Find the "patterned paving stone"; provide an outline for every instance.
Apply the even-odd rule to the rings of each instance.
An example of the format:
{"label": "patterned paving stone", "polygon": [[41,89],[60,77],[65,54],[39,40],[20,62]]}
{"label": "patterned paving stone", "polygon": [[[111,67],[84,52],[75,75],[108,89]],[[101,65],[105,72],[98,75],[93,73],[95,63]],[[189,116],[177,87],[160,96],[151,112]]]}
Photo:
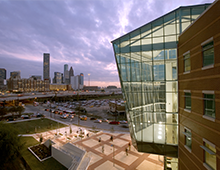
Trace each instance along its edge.
{"label": "patterned paving stone", "polygon": [[94,146],[99,144],[97,140],[92,139],[82,142],[83,144],[89,147],[94,147]]}
{"label": "patterned paving stone", "polygon": [[146,160],[145,160],[135,169],[140,170],[163,170],[163,166],[159,165],[156,164]]}
{"label": "patterned paving stone", "polygon": [[[105,144],[106,145],[103,145],[95,149],[97,151],[101,153],[102,153],[102,146],[104,146],[104,153],[102,154],[108,155],[112,153],[113,153],[113,147]],[[114,148],[114,152],[115,151],[118,149]]]}
{"label": "patterned paving stone", "polygon": [[124,170],[124,168],[116,164],[112,164],[114,163],[110,161],[107,161],[97,167],[97,168],[94,169],[96,170]]}
{"label": "patterned paving stone", "polygon": [[91,160],[90,161],[90,165],[91,165],[102,159],[102,157],[90,151],[91,152],[88,152],[89,157],[90,155]]}
{"label": "patterned paving stone", "polygon": [[125,164],[130,165],[135,161],[139,158],[138,157],[128,153],[128,156],[127,156],[125,151],[123,151],[119,153],[115,156],[115,159]]}

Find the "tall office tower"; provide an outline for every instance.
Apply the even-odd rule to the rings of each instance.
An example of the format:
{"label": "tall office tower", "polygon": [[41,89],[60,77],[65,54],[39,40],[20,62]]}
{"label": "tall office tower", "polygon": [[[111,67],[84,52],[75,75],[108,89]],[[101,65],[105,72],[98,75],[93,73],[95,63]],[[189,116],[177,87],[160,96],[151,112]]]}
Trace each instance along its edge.
{"label": "tall office tower", "polygon": [[54,72],[54,82],[53,83],[57,84],[61,84],[62,82],[62,73],[58,72]]}
{"label": "tall office tower", "polygon": [[74,72],[72,66],[71,67],[69,71],[69,79],[71,85],[71,76],[74,76]]}
{"label": "tall office tower", "polygon": [[179,36],[178,47],[178,69],[179,103],[179,170],[184,170],[188,169],[191,170],[198,169],[219,170],[220,168],[220,123],[220,89],[219,85],[220,81],[220,8],[220,1],[216,0],[202,15]]}
{"label": "tall office tower", "polygon": [[79,81],[80,85],[82,85],[83,87],[84,83],[84,77],[83,73],[80,73],[80,83]]}
{"label": "tall office tower", "polygon": [[65,84],[69,84],[69,77],[68,64],[65,64],[64,67],[64,82]]}
{"label": "tall office tower", "polygon": [[48,53],[44,53],[43,55],[44,59],[43,64],[43,80],[49,80],[50,82],[50,54]]}
{"label": "tall office tower", "polygon": [[61,73],[61,82],[63,85],[64,81],[64,76],[63,75],[65,74]]}
{"label": "tall office tower", "polygon": [[2,68],[0,68],[0,88],[4,88],[2,87],[6,85],[6,69]]}
{"label": "tall office tower", "polygon": [[[126,102],[126,111],[132,140],[132,144],[136,147],[138,151],[143,152],[164,155],[164,168],[177,168],[178,162],[178,90],[177,67],[177,52],[178,36],[192,23],[196,20],[196,18],[211,4],[205,4],[203,5],[199,5],[180,7],[159,18],[136,29],[119,38],[112,41],[115,58],[117,65],[123,95]],[[192,37],[186,37],[190,39]]]}
{"label": "tall office tower", "polygon": [[2,80],[6,79],[6,69],[2,68],[0,68],[0,79],[4,79]]}
{"label": "tall office tower", "polygon": [[21,71],[12,71],[14,72],[10,72],[10,78],[15,79],[21,79],[20,72]]}

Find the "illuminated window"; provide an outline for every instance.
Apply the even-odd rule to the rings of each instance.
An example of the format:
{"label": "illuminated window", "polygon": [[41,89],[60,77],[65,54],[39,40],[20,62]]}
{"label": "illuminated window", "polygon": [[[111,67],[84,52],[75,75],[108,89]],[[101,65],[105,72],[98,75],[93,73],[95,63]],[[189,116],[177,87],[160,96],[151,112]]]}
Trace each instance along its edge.
{"label": "illuminated window", "polygon": [[185,93],[185,109],[190,110],[191,110],[191,93]]}
{"label": "illuminated window", "polygon": [[213,65],[214,63],[214,46],[213,41],[210,42],[202,46],[203,56],[203,67],[206,66]]}
{"label": "illuminated window", "polygon": [[190,60],[190,55],[188,52],[185,56],[184,54],[184,72],[190,71],[191,67]]}
{"label": "illuminated window", "polygon": [[204,115],[208,116],[212,118],[215,118],[215,98],[214,94],[204,94]]}
{"label": "illuminated window", "polygon": [[208,141],[204,139],[203,138],[204,144],[203,146],[199,146],[204,150],[204,163],[203,165],[208,169],[216,170],[216,150],[215,145]]}
{"label": "illuminated window", "polygon": [[183,133],[185,136],[185,146],[189,149],[191,150],[192,143],[192,139],[191,135],[192,137],[191,131],[192,130],[190,130],[186,128],[185,127],[185,132]]}

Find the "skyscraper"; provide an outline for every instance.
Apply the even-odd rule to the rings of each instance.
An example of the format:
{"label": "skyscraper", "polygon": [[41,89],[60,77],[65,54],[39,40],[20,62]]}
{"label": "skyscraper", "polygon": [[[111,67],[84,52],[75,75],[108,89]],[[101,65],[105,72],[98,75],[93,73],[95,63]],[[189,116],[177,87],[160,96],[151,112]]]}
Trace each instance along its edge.
{"label": "skyscraper", "polygon": [[64,73],[67,69],[68,71],[68,64],[65,64],[64,67]]}
{"label": "skyscraper", "polygon": [[71,85],[71,77],[74,76],[74,72],[72,66],[71,67],[69,71],[69,82]]}
{"label": "skyscraper", "polygon": [[0,68],[0,88],[2,88],[6,83],[6,69],[2,68]]}
{"label": "skyscraper", "polygon": [[64,67],[64,82],[65,84],[69,84],[69,77],[68,64],[65,64]]}
{"label": "skyscraper", "polygon": [[42,54],[44,55],[43,68],[43,79],[46,80],[50,80],[50,55],[51,54],[47,53]]}
{"label": "skyscraper", "polygon": [[80,80],[79,84],[83,86],[84,84],[84,77],[83,73],[80,73]]}
{"label": "skyscraper", "polygon": [[57,84],[61,84],[62,82],[62,74],[59,72],[54,72],[54,82],[53,83]]}
{"label": "skyscraper", "polygon": [[0,79],[6,79],[6,69],[2,68],[0,68]]}

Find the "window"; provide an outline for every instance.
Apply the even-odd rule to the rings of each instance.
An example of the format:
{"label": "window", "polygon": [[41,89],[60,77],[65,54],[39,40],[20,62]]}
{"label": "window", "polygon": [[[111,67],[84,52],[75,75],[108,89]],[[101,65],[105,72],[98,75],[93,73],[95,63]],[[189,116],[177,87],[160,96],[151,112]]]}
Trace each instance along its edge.
{"label": "window", "polygon": [[185,136],[185,145],[187,148],[187,149],[191,150],[192,140],[191,136],[192,136],[191,132],[192,131],[187,128],[185,128],[185,132],[183,133]]}
{"label": "window", "polygon": [[213,41],[210,42],[202,46],[203,56],[203,67],[211,65],[215,64],[214,63],[214,46]]}
{"label": "window", "polygon": [[208,168],[207,169],[217,170],[216,169],[216,150],[215,145],[208,141],[204,139],[203,138],[204,144],[203,146],[199,146],[204,150],[204,166]]}
{"label": "window", "polygon": [[185,56],[184,54],[184,72],[190,71],[191,67],[190,62],[190,55],[188,52]]}
{"label": "window", "polygon": [[215,118],[215,98],[214,94],[204,94],[204,115],[209,116],[207,117]]}
{"label": "window", "polygon": [[191,110],[191,93],[185,93],[185,109],[190,110]]}

